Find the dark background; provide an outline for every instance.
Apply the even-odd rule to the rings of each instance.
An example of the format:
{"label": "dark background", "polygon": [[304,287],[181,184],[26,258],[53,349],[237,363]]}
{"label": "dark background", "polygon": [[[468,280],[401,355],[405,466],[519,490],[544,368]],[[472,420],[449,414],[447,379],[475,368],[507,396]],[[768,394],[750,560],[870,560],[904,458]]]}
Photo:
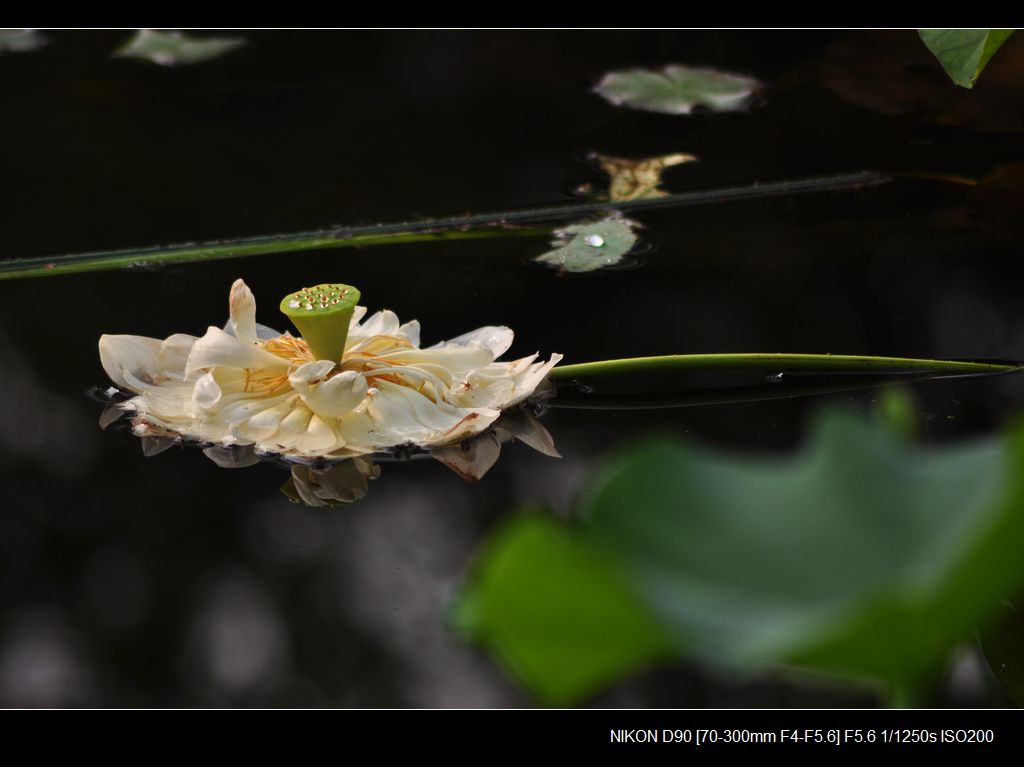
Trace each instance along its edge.
{"label": "dark background", "polygon": [[[361,287],[364,304],[422,320],[426,344],[487,324],[507,324],[518,334],[510,356],[564,352],[567,362],[658,353],[757,351],[859,353],[903,356],[1024,358],[1018,163],[1022,159],[1024,40],[1011,38],[970,93],[951,84],[914,33],[740,32],[248,32],[248,45],[211,62],[172,68],[110,56],[130,32],[53,32],[39,51],[0,54],[3,259],[509,209],[558,202],[583,182],[602,184],[588,152],[639,157],[685,150],[702,161],[669,171],[666,185],[676,191],[871,169],[900,176],[885,186],[867,190],[630,214],[646,226],[629,268],[563,277],[532,262],[545,240],[514,238],[338,250],[0,283],[0,487],[0,704],[20,706],[530,706],[530,699],[480,652],[445,630],[445,610],[481,541],[498,520],[524,503],[546,503],[563,515],[601,457],[653,431],[677,433],[731,448],[785,450],[798,446],[807,418],[824,406],[870,407],[873,393],[639,413],[552,411],[545,421],[564,457],[560,462],[513,445],[483,481],[469,485],[433,461],[387,466],[364,500],[346,509],[311,509],[291,504],[276,490],[287,476],[273,465],[222,471],[191,449],[173,449],[147,460],[127,433],[101,432],[90,387],[107,384],[95,347],[100,333],[197,334],[224,320],[231,281],[241,275],[256,293],[262,322],[283,327],[274,309],[281,295],[301,285],[340,281]],[[750,113],[678,117],[616,109],[589,91],[606,70],[671,63],[705,65],[756,75],[766,86]],[[651,670],[591,702],[611,706],[761,706],[875,704],[870,696],[776,676],[740,680],[690,665]],[[1014,415],[1024,390],[1011,378],[918,384],[926,440],[947,441],[988,433]],[[1001,705],[975,655],[964,651],[934,703]],[[999,183],[967,185],[999,170]]]}

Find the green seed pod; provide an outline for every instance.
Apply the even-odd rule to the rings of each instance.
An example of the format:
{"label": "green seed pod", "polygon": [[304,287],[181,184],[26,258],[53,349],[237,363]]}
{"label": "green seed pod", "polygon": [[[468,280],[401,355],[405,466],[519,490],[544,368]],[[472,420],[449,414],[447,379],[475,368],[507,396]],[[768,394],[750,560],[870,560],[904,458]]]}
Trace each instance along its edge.
{"label": "green seed pod", "polygon": [[360,299],[360,291],[354,287],[342,284],[323,284],[310,288],[305,288],[288,295],[281,301],[280,309],[293,323],[317,360],[329,360],[340,363],[354,310]]}

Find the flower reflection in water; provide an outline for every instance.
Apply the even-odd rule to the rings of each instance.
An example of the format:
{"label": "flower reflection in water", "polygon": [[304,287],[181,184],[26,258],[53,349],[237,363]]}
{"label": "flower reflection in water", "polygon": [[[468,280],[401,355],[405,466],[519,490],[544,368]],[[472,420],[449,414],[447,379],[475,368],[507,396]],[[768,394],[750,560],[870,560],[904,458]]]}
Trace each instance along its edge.
{"label": "flower reflection in water", "polygon": [[548,456],[560,457],[551,435],[534,414],[540,407],[538,400],[505,412],[484,432],[455,444],[431,448],[407,446],[374,454],[342,459],[305,459],[259,452],[254,445],[224,445],[201,442],[172,433],[147,429],[140,433],[132,413],[122,408],[122,402],[110,399],[118,395],[113,387],[102,394],[109,400],[100,417],[101,428],[123,425],[139,437],[143,454],[149,458],[176,446],[194,446],[219,467],[227,469],[249,468],[261,463],[272,463],[289,470],[290,476],[281,489],[282,493],[294,502],[313,507],[342,506],[361,500],[367,494],[369,483],[382,475],[381,463],[434,458],[466,480],[473,481],[481,479],[499,459],[503,443],[517,440]]}

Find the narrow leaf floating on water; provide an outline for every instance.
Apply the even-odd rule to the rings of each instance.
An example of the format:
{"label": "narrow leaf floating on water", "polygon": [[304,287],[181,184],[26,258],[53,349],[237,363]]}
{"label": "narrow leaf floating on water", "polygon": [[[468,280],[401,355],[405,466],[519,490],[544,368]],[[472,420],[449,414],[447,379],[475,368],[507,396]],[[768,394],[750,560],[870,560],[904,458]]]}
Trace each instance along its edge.
{"label": "narrow leaf floating on water", "polygon": [[[954,646],[970,636],[976,623],[992,618],[1001,598],[1024,585],[1024,561],[1018,549],[1024,534],[1024,485],[1016,468],[1024,458],[1024,428],[1018,427],[1006,438],[926,451],[910,445],[885,426],[835,411],[820,420],[806,449],[793,459],[727,454],[687,442],[659,441],[623,453],[594,478],[576,508],[577,525],[569,528],[531,510],[504,528],[485,547],[457,603],[455,615],[461,629],[486,645],[530,688],[546,701],[570,705],[626,671],[663,659],[667,636],[676,656],[709,660],[720,666],[758,671],[784,665],[905,688],[928,682]],[[599,641],[569,629],[576,624],[608,628],[610,658],[594,657]]]}
{"label": "narrow leaf floating on water", "polygon": [[593,156],[610,178],[609,184],[608,199],[612,201],[626,201],[642,199],[652,199],[667,196],[667,192],[659,189],[664,171],[670,167],[698,160],[693,154],[676,153],[642,159],[618,158],[595,153]]}
{"label": "narrow leaf floating on water", "polygon": [[752,77],[706,68],[670,65],[659,71],[640,69],[614,71],[605,75],[593,90],[612,104],[645,111],[680,115],[689,114],[697,107],[703,107],[715,112],[728,112],[745,109],[752,95],[760,88],[760,83]]}
{"label": "narrow leaf floating on water", "polygon": [[550,235],[551,227],[516,228],[515,224],[522,224],[570,220],[578,216],[626,209],[633,210],[661,207],[685,207],[757,200],[802,194],[861,189],[890,182],[890,178],[871,171],[768,182],[671,194],[663,197],[622,201],[590,201],[517,210],[442,217],[422,220],[342,227],[294,233],[250,237],[153,247],[0,260],[0,280],[51,277],[75,273],[209,261],[290,252],[393,244],[502,237],[529,237]]}
{"label": "narrow leaf floating on water", "polygon": [[551,378],[563,380],[588,379],[596,377],[637,376],[659,371],[684,370],[766,369],[785,372],[846,373],[891,373],[895,374],[916,372],[957,375],[986,375],[1021,371],[1022,364],[1014,362],[994,362],[888,357],[861,355],[766,353],[713,353],[701,354],[653,356],[607,360],[561,365],[551,371]]}
{"label": "narrow leaf floating on water", "polygon": [[555,231],[551,249],[534,260],[567,272],[588,272],[618,264],[637,242],[637,236],[633,230],[640,225],[617,214],[595,222],[580,222]]}
{"label": "narrow leaf floating on water", "polygon": [[34,51],[46,45],[49,40],[34,29],[0,29],[0,53],[17,53]]}
{"label": "narrow leaf floating on water", "polygon": [[973,88],[979,76],[992,57],[1013,33],[1014,29],[920,29],[919,34],[923,42],[939,61],[946,72],[955,84],[968,89]]}
{"label": "narrow leaf floating on water", "polygon": [[133,58],[150,61],[161,66],[173,66],[185,64],[197,64],[217,58],[247,43],[243,38],[217,37],[197,37],[186,35],[180,32],[165,32],[149,29],[141,29],[124,45],[113,54],[118,57]]}

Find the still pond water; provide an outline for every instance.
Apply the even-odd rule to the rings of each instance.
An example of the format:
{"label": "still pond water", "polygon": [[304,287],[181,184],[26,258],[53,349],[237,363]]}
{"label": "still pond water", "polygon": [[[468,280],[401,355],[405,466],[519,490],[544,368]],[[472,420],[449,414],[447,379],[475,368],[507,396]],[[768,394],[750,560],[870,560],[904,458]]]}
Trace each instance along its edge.
{"label": "still pond water", "polygon": [[[680,434],[731,448],[783,451],[797,446],[811,414],[835,406],[870,408],[874,392],[651,411],[551,410],[543,419],[564,458],[556,461],[516,444],[479,483],[467,483],[431,460],[387,465],[362,502],[341,509],[305,508],[277,492],[287,474],[269,464],[238,471],[221,471],[194,449],[172,449],[147,459],[128,433],[100,430],[92,387],[108,384],[95,348],[101,333],[198,334],[225,318],[228,286],[242,276],[262,301],[261,320],[273,324],[276,298],[299,286],[334,281],[359,285],[365,305],[421,320],[427,344],[488,324],[506,324],[517,332],[509,357],[561,352],[568,362],[652,354],[742,351],[783,351],[961,358],[1024,358],[1019,221],[960,184],[923,175],[978,178],[1024,159],[1024,106],[1017,95],[990,121],[984,109],[1005,102],[995,60],[970,107],[937,67],[910,54],[917,37],[808,33],[244,32],[249,44],[211,62],[170,68],[110,55],[130,33],[64,32],[36,51],[0,53],[4,142],[3,257],[14,258],[253,235],[558,203],[580,185],[604,183],[588,153],[638,157],[688,151],[701,159],[668,172],[667,188],[682,191],[870,169],[904,176],[878,188],[630,214],[646,228],[627,268],[564,276],[530,260],[545,249],[545,239],[515,237],[323,251],[0,283],[0,391],[6,412],[0,419],[0,704],[23,706],[523,706],[533,701],[483,653],[445,629],[444,614],[477,549],[498,522],[521,504],[545,503],[564,514],[600,458],[653,432]],[[673,62],[713,66],[756,76],[769,86],[750,113],[674,117],[613,108],[590,91],[606,70]],[[874,699],[779,677],[738,681],[694,665],[652,669],[590,701],[611,706],[873,705]],[[943,442],[994,431],[1024,400],[1024,382],[1013,376],[918,384],[928,440]],[[1001,704],[966,659],[939,702]],[[1024,40],[1015,40],[999,56],[1019,61]]]}

